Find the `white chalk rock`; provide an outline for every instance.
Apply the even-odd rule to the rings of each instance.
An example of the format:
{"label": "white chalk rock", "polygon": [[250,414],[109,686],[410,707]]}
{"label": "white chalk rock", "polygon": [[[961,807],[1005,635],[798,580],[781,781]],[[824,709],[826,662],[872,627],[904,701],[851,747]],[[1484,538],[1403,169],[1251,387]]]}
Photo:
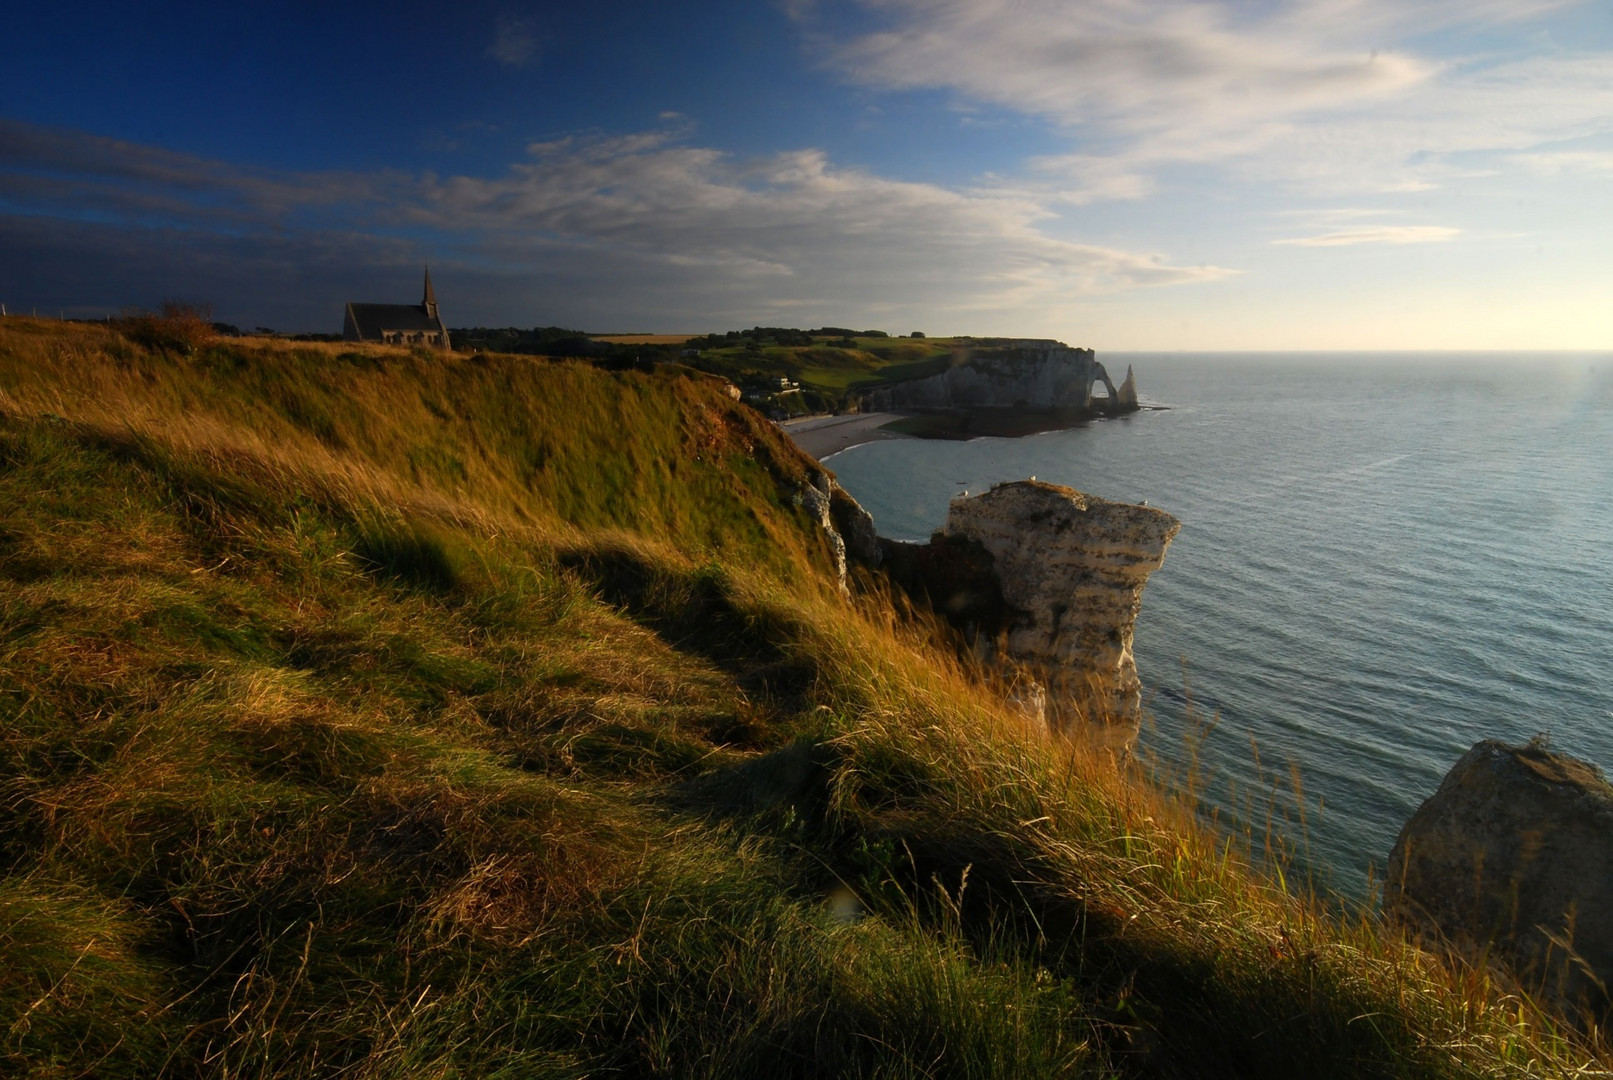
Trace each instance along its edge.
{"label": "white chalk rock", "polygon": [[1006,658],[1030,668],[1048,692],[1048,720],[1056,726],[1078,718],[1103,724],[1134,727],[1141,710],[1141,686],[1132,652],[1133,630],[1147,577],[1162,565],[1168,545],[1181,526],[1173,516],[1156,509],[1101,499],[1065,487],[1031,480],[998,485],[982,495],[953,499],[943,533],[978,542],[992,555],[1004,602],[1014,610],[1005,641]]}

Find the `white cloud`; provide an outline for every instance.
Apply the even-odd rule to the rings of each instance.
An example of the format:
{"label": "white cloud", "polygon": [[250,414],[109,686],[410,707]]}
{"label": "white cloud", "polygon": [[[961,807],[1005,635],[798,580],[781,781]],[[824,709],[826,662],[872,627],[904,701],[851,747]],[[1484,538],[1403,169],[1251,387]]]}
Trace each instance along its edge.
{"label": "white cloud", "polygon": [[1458,155],[1514,151],[1613,129],[1613,57],[1599,53],[1434,57],[1415,48],[1441,31],[1478,29],[1533,18],[1570,4],[1529,0],[1323,0],[1257,5],[1213,0],[862,0],[883,28],[828,44],[833,67],[854,82],[889,89],[951,89],[964,101],[989,104],[1049,120],[1082,147],[1078,153],[1033,162],[1042,171],[1065,159],[1105,182],[1071,186],[1072,201],[1138,197],[1154,188],[1150,176],[1169,165],[1216,163],[1247,179],[1291,183],[1319,192],[1423,192],[1474,170],[1450,159]]}
{"label": "white cloud", "polygon": [[[1374,49],[1374,39],[1358,30],[1342,36],[1337,29],[1353,21],[1318,18],[1320,5],[1273,9],[1263,18],[1233,4],[1172,1],[1095,0],[1077,5],[1047,0],[886,0],[877,7],[893,19],[890,28],[842,43],[833,62],[855,81],[894,88],[951,88],[978,99],[1076,127],[1102,127],[1139,134],[1208,125],[1217,131],[1241,127],[1261,118],[1337,106],[1394,93],[1431,77],[1436,66],[1407,55]],[[1363,23],[1375,5],[1352,4]]]}
{"label": "white cloud", "polygon": [[1613,56],[1541,57],[1491,64],[1452,65],[1438,80],[1369,111],[1344,113],[1291,124],[1260,153],[1229,164],[1245,178],[1291,180],[1317,192],[1421,191],[1469,177],[1493,175],[1518,153],[1538,146],[1613,131]]}
{"label": "white cloud", "polygon": [[1460,229],[1442,226],[1400,226],[1384,225],[1341,230],[1314,236],[1276,240],[1274,244],[1314,247],[1329,247],[1367,244],[1382,245],[1394,245],[1436,243],[1449,241],[1461,233]]}

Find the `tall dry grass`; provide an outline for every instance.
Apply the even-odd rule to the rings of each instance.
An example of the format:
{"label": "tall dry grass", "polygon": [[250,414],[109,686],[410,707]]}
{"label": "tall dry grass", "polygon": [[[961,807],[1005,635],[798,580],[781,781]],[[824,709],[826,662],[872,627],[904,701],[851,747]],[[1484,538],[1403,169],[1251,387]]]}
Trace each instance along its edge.
{"label": "tall dry grass", "polygon": [[1606,1071],[1607,1053],[1475,972],[1443,966],[1364,915],[1341,915],[1260,866],[1251,843],[1206,829],[1186,804],[1104,755],[1030,731],[989,682],[870,576],[849,603],[834,588],[820,540],[791,497],[806,464],[780,437],[695,379],[609,374],[577,365],[249,343],[187,357],[94,329],[6,320],[0,337],[0,1073],[27,1077],[102,1076],[1558,1076]]}

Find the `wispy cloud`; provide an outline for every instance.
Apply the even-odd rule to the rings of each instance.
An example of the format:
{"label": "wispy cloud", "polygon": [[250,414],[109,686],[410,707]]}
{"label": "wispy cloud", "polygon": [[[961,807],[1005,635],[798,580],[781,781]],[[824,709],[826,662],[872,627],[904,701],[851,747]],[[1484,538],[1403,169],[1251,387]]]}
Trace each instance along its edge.
{"label": "wispy cloud", "polygon": [[1211,280],[1227,273],[1223,268],[1175,265],[1160,256],[1056,239],[1038,228],[1050,211],[1034,197],[999,191],[959,191],[932,184],[891,180],[863,170],[836,168],[822,151],[803,150],[741,160],[709,148],[686,146],[654,132],[535,150],[534,158],[493,179],[459,177],[427,185],[413,213],[436,227],[498,235],[501,248],[555,240],[639,252],[644,258],[698,264],[746,293],[754,289],[753,274],[772,275],[776,294],[819,304],[826,310],[865,302],[872,295],[891,305],[943,301],[977,310],[1153,286]]}
{"label": "wispy cloud", "polygon": [[[894,88],[951,88],[978,99],[1076,127],[1102,126],[1132,133],[1162,132],[1209,123],[1214,131],[1243,126],[1262,118],[1340,105],[1397,92],[1433,76],[1436,66],[1412,56],[1373,49],[1373,36],[1359,31],[1342,38],[1337,29],[1354,21],[1323,22],[1309,5],[1271,7],[1263,16],[1244,6],[1176,0],[1100,0],[1074,5],[1048,0],[886,0],[878,6],[889,18],[888,28],[841,43],[833,62],[854,80]],[[1360,3],[1364,13],[1377,5]]]}
{"label": "wispy cloud", "polygon": [[1358,220],[1376,217],[1404,215],[1405,210],[1365,207],[1337,207],[1335,208],[1311,208],[1284,210],[1278,212],[1279,216],[1286,218],[1305,218],[1311,221],[1330,223]]}
{"label": "wispy cloud", "polygon": [[1581,175],[1600,176],[1613,175],[1613,151],[1547,151],[1512,155],[1510,160],[1536,174],[1551,177],[1563,175]]}
{"label": "wispy cloud", "polygon": [[66,213],[111,210],[162,212],[215,219],[269,217],[295,210],[306,212],[318,208],[371,203],[390,198],[399,175],[389,171],[366,173],[335,171],[304,173],[248,167],[73,130],[36,126],[0,117],[0,178],[13,198]]}
{"label": "wispy cloud", "polygon": [[[862,169],[837,167],[822,150],[804,149],[744,159],[690,143],[678,125],[616,137],[572,138],[531,145],[526,157],[496,176],[278,172],[251,170],[80,133],[0,125],[0,200],[31,218],[30,243],[49,246],[47,223],[58,222],[63,236],[116,233],[107,250],[125,251],[148,243],[191,248],[219,261],[237,257],[236,239],[272,235],[280,252],[301,235],[328,260],[335,234],[378,252],[453,252],[466,269],[506,283],[535,282],[575,310],[653,321],[671,311],[704,325],[783,312],[832,321],[883,312],[973,311],[994,327],[1081,297],[1216,280],[1233,272],[1213,265],[1179,265],[1161,253],[1082,243],[1049,234],[1050,199],[1024,192],[963,189],[892,179]],[[237,278],[222,272],[212,278],[222,289]]]}
{"label": "wispy cloud", "polygon": [[1330,247],[1368,244],[1379,245],[1397,245],[1448,242],[1461,233],[1460,229],[1442,226],[1406,226],[1384,225],[1341,230],[1314,236],[1274,240],[1274,244],[1313,247]]}
{"label": "wispy cloud", "polygon": [[1044,118],[1083,148],[1068,159],[1108,182],[1073,186],[1076,201],[1133,197],[1150,189],[1150,174],[1174,163],[1216,163],[1249,178],[1295,183],[1316,191],[1425,191],[1451,178],[1451,155],[1521,150],[1588,133],[1613,131],[1613,58],[1605,54],[1463,57],[1432,56],[1411,45],[1443,30],[1480,28],[1535,17],[1570,3],[1527,0],[1427,0],[1411,6],[1395,0],[1315,0],[1271,5],[1199,0],[863,0],[881,29],[837,39],[824,31],[829,64],[850,81],[884,89],[950,89],[962,99]]}
{"label": "wispy cloud", "polygon": [[493,39],[487,50],[487,54],[499,63],[509,67],[524,67],[533,61],[540,52],[543,42],[543,36],[537,23],[532,19],[509,12],[502,12],[496,18]]}
{"label": "wispy cloud", "polygon": [[1248,178],[1295,181],[1311,190],[1336,193],[1421,191],[1518,165],[1514,155],[1532,148],[1613,131],[1613,55],[1545,56],[1495,63],[1470,63],[1449,66],[1438,79],[1367,111],[1343,112],[1290,125],[1260,153],[1228,164],[1239,174]]}

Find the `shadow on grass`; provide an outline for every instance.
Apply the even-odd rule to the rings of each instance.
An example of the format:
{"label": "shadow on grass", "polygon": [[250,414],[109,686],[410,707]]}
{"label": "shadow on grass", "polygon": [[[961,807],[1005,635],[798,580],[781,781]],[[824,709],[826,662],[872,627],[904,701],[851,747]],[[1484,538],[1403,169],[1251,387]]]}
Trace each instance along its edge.
{"label": "shadow on grass", "polygon": [[1394,988],[1363,982],[1358,966],[1329,961],[1322,936],[1297,924],[1268,934],[1232,921],[1221,927],[1210,910],[1197,925],[1160,924],[1127,881],[1082,879],[1100,865],[1068,867],[1027,834],[1014,835],[996,823],[937,811],[935,786],[945,787],[947,776],[899,754],[872,761],[835,741],[808,740],[693,778],[669,793],[668,804],[675,812],[721,821],[794,850],[792,893],[801,897],[849,890],[858,900],[858,916],[897,925],[911,922],[938,936],[955,935],[979,955],[1044,971],[1087,1003],[1096,1045],[1123,1077],[1455,1077],[1471,1073],[1424,1041],[1423,1021],[1407,1013]]}
{"label": "shadow on grass", "polygon": [[561,553],[558,561],[596,593],[598,597],[657,634],[674,649],[704,658],[733,675],[745,690],[780,707],[793,710],[805,706],[821,673],[816,659],[800,646],[807,630],[789,616],[765,603],[744,601],[725,572],[715,565],[692,569],[671,566],[619,545],[570,549]]}

